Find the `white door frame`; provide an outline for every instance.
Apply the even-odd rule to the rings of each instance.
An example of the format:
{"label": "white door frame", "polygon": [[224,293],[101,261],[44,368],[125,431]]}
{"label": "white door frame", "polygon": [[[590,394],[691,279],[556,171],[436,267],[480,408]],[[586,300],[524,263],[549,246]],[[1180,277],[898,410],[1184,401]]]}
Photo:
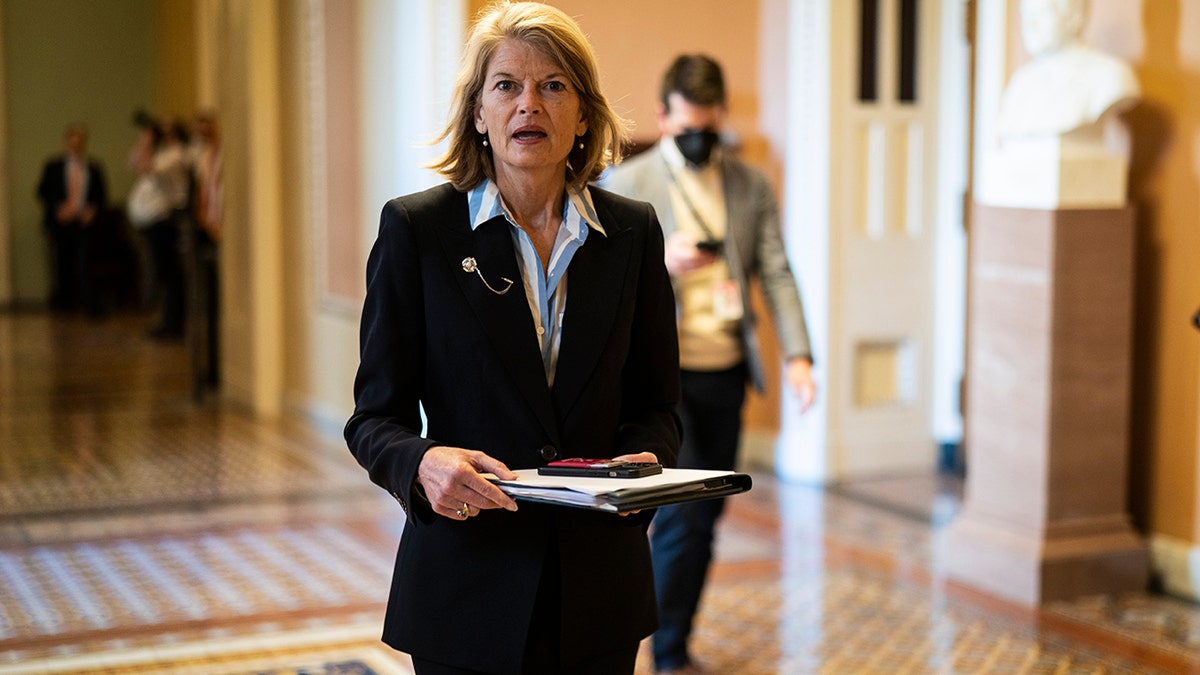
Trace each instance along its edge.
{"label": "white door frame", "polygon": [[[933,470],[938,442],[961,434],[957,397],[963,350],[964,239],[960,223],[965,174],[966,91],[964,2],[919,2],[916,102],[895,103],[897,0],[879,0],[878,90],[875,104],[857,101],[859,3],[842,0],[792,0],[789,7],[788,98],[789,124],[784,219],[787,245],[801,283],[821,388],[818,405],[803,418],[794,399],[785,393],[775,467],[783,478],[821,482],[886,472]],[[956,69],[951,62],[960,47],[964,56]]]}

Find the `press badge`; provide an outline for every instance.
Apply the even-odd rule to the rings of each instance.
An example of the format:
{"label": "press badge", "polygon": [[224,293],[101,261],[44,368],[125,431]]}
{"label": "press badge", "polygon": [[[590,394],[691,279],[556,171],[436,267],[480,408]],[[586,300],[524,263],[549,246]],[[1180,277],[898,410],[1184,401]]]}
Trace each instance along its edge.
{"label": "press badge", "polygon": [[714,282],[713,289],[713,312],[716,318],[723,320],[740,320],[743,315],[743,308],[741,296],[737,284],[732,280],[719,280]]}

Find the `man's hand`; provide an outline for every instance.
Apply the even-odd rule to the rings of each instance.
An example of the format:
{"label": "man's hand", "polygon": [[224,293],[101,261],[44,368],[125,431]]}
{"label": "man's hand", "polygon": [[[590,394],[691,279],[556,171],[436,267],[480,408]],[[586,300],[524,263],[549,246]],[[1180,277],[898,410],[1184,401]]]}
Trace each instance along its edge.
{"label": "man's hand", "polygon": [[812,377],[812,365],[810,359],[803,357],[791,359],[787,362],[785,376],[787,383],[799,399],[801,405],[800,410],[803,415],[813,404],[816,398],[816,385]]}
{"label": "man's hand", "polygon": [[712,264],[718,259],[716,255],[702,251],[696,246],[698,240],[694,235],[677,230],[666,239],[664,261],[670,275],[675,276]]}
{"label": "man's hand", "polygon": [[75,219],[77,212],[73,205],[66,201],[64,201],[56,208],[56,217],[59,223],[67,223]]}

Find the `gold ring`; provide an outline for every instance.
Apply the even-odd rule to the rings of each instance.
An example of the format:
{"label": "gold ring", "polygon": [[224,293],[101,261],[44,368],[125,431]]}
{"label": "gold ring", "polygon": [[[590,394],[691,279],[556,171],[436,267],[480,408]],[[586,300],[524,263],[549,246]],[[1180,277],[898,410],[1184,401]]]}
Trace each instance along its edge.
{"label": "gold ring", "polygon": [[467,503],[463,503],[463,507],[456,512],[458,516],[465,519],[469,517],[470,515],[469,505]]}

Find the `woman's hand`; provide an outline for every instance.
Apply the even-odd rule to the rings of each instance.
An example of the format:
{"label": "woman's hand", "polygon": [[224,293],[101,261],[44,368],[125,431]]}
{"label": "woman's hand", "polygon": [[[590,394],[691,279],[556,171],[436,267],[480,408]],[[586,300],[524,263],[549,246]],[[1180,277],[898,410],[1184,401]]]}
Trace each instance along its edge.
{"label": "woman's hand", "polygon": [[640,453],[623,455],[611,458],[615,461],[623,461],[633,463],[657,463],[658,461],[657,457],[654,453],[648,452],[642,452]]}
{"label": "woman's hand", "polygon": [[502,508],[511,511],[517,511],[517,503],[497,487],[480,476],[480,472],[489,472],[504,480],[514,480],[517,476],[503,463],[482,452],[447,446],[434,446],[426,452],[418,468],[418,481],[436,513],[457,520],[465,520],[485,509]]}
{"label": "woman's hand", "polygon": [[789,360],[786,365],[785,376],[787,383],[792,389],[800,402],[800,411],[802,415],[808,411],[816,400],[817,388],[811,372],[812,365],[810,360],[802,357]]}
{"label": "woman's hand", "polygon": [[[653,453],[649,452],[640,452],[642,453],[629,454],[618,456],[611,459],[616,460],[643,463],[645,462],[656,463],[658,462],[657,456]],[[617,515],[624,516],[634,515],[641,512],[641,509],[625,512],[621,512]]]}

